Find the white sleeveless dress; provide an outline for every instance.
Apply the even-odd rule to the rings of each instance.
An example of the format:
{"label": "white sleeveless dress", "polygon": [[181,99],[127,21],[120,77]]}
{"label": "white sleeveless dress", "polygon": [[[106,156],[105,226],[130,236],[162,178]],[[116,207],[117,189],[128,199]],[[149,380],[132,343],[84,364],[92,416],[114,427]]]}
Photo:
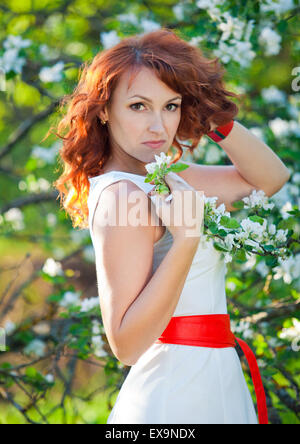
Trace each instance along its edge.
{"label": "white sleeveless dress", "polygon": [[[153,343],[131,368],[119,392],[113,408],[107,420],[107,424],[258,424],[255,408],[243,373],[239,357],[234,348],[211,348],[178,344],[165,344]],[[226,265],[219,252],[212,246],[212,240],[200,242],[192,263],[173,316],[213,314],[227,314],[225,286]],[[145,176],[117,171],[111,171],[89,179],[90,189],[88,200],[90,234],[95,249],[95,243],[91,227],[95,210],[101,191],[110,184],[124,179],[131,180],[147,194],[154,186],[144,182]],[[172,245],[173,237],[167,227],[163,237],[154,244],[153,274]]]}

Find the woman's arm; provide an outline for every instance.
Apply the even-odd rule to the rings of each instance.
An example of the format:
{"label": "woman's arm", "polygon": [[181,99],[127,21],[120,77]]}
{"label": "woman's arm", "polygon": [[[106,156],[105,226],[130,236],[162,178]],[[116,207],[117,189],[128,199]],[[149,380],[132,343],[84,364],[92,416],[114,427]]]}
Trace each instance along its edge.
{"label": "woman's arm", "polygon": [[[241,176],[251,185],[258,189],[262,189],[270,196],[274,194],[281,189],[284,184],[290,179],[290,171],[272,149],[237,121],[234,121],[233,127],[229,134],[222,140],[217,143],[226,153]],[[215,123],[211,126],[212,130],[216,128]]]}
{"label": "woman's arm", "polygon": [[171,247],[148,283],[135,301],[128,309],[123,318],[119,329],[118,336],[119,349],[122,350],[122,356],[118,356],[120,360],[128,365],[133,365],[152,343],[155,342],[166,328],[174,312],[195,254],[199,243],[193,238],[186,238],[186,240],[180,241],[174,241]]}

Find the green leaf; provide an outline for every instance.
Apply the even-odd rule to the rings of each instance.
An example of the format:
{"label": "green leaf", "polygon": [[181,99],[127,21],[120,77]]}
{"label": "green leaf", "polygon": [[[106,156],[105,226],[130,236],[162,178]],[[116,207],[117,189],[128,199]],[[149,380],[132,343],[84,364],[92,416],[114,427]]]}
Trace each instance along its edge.
{"label": "green leaf", "polygon": [[217,234],[219,229],[218,226],[218,224],[217,223],[213,221],[214,222],[210,222],[208,226],[208,228],[211,232],[213,234]]}
{"label": "green leaf", "polygon": [[220,251],[227,252],[229,252],[229,250],[225,247],[219,243],[214,241],[213,244],[216,249]]}
{"label": "green leaf", "polygon": [[190,167],[188,166],[190,165],[188,165],[181,163],[177,163],[173,164],[169,167],[167,169],[168,173],[170,171],[175,172],[179,172],[184,170]]}
{"label": "green leaf", "polygon": [[284,33],[286,30],[288,26],[288,24],[285,18],[284,20],[280,20],[277,24],[277,29],[281,32],[279,33]]}
{"label": "green leaf", "polygon": [[31,377],[29,378],[34,378],[36,377],[38,373],[36,369],[33,367],[27,367],[25,371],[26,376]]}
{"label": "green leaf", "polygon": [[268,251],[274,251],[276,247],[275,247],[272,245],[264,245],[264,249]]}
{"label": "green leaf", "polygon": [[288,211],[286,212],[294,216],[299,217],[300,217],[300,210],[298,209],[293,209],[295,210]]}
{"label": "green leaf", "polygon": [[226,237],[228,233],[227,231],[223,229],[219,229],[218,231],[218,235],[223,236],[221,237]]}
{"label": "green leaf", "polygon": [[246,250],[245,252],[244,248],[241,248],[237,250],[236,251],[234,255],[234,257],[235,257],[237,261],[242,262],[243,262],[247,261]]}
{"label": "green leaf", "polygon": [[225,228],[229,228],[236,229],[240,227],[240,226],[239,222],[234,218],[233,218],[226,216],[222,216],[220,220],[221,226],[222,224]]}
{"label": "green leaf", "polygon": [[245,204],[244,201],[240,200],[238,201],[236,201],[232,203],[232,206],[235,208],[239,209],[243,209]]}
{"label": "green leaf", "polygon": [[251,215],[253,216],[249,216],[249,219],[254,222],[258,222],[259,224],[263,225],[265,219],[257,215]]}
{"label": "green leaf", "polygon": [[63,295],[57,294],[53,294],[51,295],[47,298],[46,299],[47,302],[58,302],[63,299]]}
{"label": "green leaf", "polygon": [[10,363],[8,362],[4,362],[0,364],[0,368],[5,369],[11,368],[14,366]]}
{"label": "green leaf", "polygon": [[268,256],[267,255],[265,259],[266,265],[268,265],[270,267],[274,267],[278,265],[279,265],[278,260],[276,257],[269,255]]}

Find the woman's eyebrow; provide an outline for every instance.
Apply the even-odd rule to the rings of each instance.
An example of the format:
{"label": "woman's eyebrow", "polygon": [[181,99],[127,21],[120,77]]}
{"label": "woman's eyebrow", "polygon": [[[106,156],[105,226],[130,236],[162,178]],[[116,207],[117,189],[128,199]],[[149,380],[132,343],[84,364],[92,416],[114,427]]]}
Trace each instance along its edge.
{"label": "woman's eyebrow", "polygon": [[[149,102],[152,103],[152,100],[149,98],[139,95],[135,95],[128,98],[130,99],[134,97],[138,97],[144,99],[144,100]],[[182,98],[179,96],[177,96],[167,101],[166,103],[173,100],[180,99]]]}

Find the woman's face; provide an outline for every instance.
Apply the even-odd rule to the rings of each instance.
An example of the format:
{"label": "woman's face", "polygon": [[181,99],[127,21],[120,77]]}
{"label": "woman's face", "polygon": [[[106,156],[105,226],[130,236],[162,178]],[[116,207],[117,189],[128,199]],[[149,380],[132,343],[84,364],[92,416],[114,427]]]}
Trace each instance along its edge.
{"label": "woman's face", "polygon": [[[171,89],[159,79],[155,75],[151,69],[143,67],[136,76],[128,90],[130,73],[125,73],[121,78],[113,94],[105,113],[101,113],[101,118],[107,121],[112,153],[112,164],[124,168],[141,172],[141,174],[146,174],[144,165],[155,160],[154,156],[162,152],[167,153],[174,140],[181,117],[181,102],[182,96]],[[151,148],[143,142],[165,140],[164,144],[157,148]],[[143,98],[135,96],[143,96]]]}

